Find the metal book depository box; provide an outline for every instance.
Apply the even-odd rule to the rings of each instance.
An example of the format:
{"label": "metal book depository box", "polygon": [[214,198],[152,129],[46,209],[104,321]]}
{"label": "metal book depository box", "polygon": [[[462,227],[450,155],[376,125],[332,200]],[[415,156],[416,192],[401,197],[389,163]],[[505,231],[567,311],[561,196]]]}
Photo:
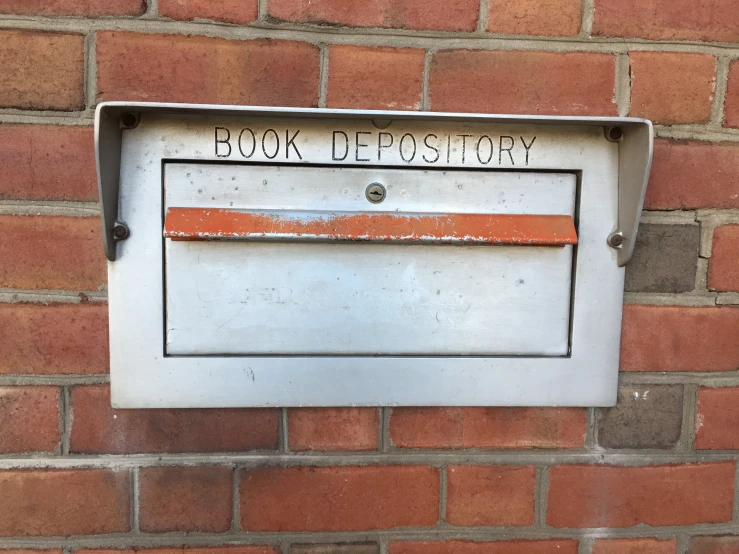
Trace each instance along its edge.
{"label": "metal book depository box", "polygon": [[105,250],[108,259],[112,404],[124,408],[279,406],[422,405],[525,405],[608,406],[616,402],[624,270],[633,250],[651,158],[653,138],[651,123],[643,119],[516,116],[237,107],[113,102],[99,105],[96,116],[96,145]]}

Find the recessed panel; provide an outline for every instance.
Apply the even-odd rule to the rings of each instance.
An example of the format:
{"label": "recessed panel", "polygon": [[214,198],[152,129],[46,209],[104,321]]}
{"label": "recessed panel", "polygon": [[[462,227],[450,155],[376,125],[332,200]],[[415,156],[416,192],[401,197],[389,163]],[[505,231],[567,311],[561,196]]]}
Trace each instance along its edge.
{"label": "recessed panel", "polygon": [[[564,356],[568,354],[573,246],[522,246],[446,244],[380,243],[331,240],[304,242],[297,236],[262,242],[235,240],[166,240],[166,351],[168,355],[456,355]],[[448,221],[450,214],[494,214],[506,216],[575,216],[576,178],[573,174],[441,171],[227,165],[167,164],[165,172],[165,208],[199,207],[237,214],[236,210],[308,210],[362,214],[410,214],[442,212]],[[387,192],[381,204],[368,201],[366,190],[373,183],[381,183]]]}

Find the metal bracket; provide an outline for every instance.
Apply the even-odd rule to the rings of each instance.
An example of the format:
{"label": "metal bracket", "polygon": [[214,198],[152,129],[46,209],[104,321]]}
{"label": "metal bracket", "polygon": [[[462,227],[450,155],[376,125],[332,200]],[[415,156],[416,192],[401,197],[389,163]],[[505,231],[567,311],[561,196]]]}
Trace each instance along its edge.
{"label": "metal bracket", "polygon": [[622,122],[623,136],[619,142],[619,177],[618,228],[614,234],[620,234],[622,239],[617,256],[619,267],[625,266],[632,257],[640,218],[652,161],[654,137],[652,123],[646,120]]}
{"label": "metal bracket", "polygon": [[[598,126],[612,130],[616,127],[622,131],[622,137],[610,132],[606,134],[606,139],[619,144],[619,200],[618,227],[614,233],[624,237],[617,249],[618,266],[626,266],[632,255],[652,159],[653,141],[653,129],[650,121],[636,118],[498,115],[317,109],[228,106],[183,104],[112,102],[98,104],[95,121],[95,144],[105,253],[108,260],[116,261],[116,243],[122,239],[114,234],[118,218],[119,186],[122,137],[123,130],[135,128],[143,115],[152,113],[159,114],[229,116],[261,116],[288,115],[296,117],[346,119],[368,119],[381,128],[398,119],[426,121],[472,121],[505,124],[534,124]],[[122,118],[133,113],[135,118]]]}

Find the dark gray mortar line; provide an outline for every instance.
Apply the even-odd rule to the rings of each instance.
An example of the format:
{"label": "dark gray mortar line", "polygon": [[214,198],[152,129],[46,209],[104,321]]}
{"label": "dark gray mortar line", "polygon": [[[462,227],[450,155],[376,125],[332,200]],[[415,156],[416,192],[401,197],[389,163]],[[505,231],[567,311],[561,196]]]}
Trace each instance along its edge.
{"label": "dark gray mortar line", "polygon": [[234,465],[232,475],[232,519],[231,532],[241,532],[241,521],[240,504],[241,500],[240,483],[240,478],[241,472],[240,468]]}
{"label": "dark gray mortar line", "polygon": [[734,522],[739,521],[739,486],[736,485],[739,481],[739,463],[737,465],[734,483],[734,501],[732,517]]}
{"label": "dark gray mortar line", "polygon": [[578,554],[592,554],[593,539],[589,537],[581,537],[578,544]]}
{"label": "dark gray mortar line", "polygon": [[378,446],[379,452],[388,452],[390,443],[389,428],[389,421],[391,412],[391,408],[385,407],[380,407],[379,412]]}
{"label": "dark gray mortar line", "polygon": [[0,122],[6,124],[24,124],[84,126],[92,126],[94,119],[94,112],[90,111],[84,112],[76,112],[73,114],[56,114],[43,111],[17,110],[0,109]]}
{"label": "dark gray mortar line", "polygon": [[388,554],[388,542],[385,540],[379,540],[378,542],[379,554]]}
{"label": "dark gray mortar line", "polygon": [[668,372],[664,373],[660,372],[651,373],[631,372],[622,373],[620,377],[623,384],[691,384],[715,387],[726,387],[739,386],[739,374],[735,370],[730,372]]}
{"label": "dark gray mortar line", "polygon": [[719,524],[701,524],[684,526],[653,527],[642,524],[635,527],[619,528],[571,528],[561,529],[553,528],[539,529],[531,527],[412,527],[372,531],[310,532],[246,532],[217,534],[201,533],[131,533],[107,535],[60,537],[7,537],[2,540],[3,548],[28,548],[33,549],[56,548],[118,548],[172,546],[216,546],[241,544],[248,545],[316,544],[440,540],[502,541],[514,539],[559,539],[590,540],[602,538],[654,538],[666,540],[681,536],[738,534],[739,526],[735,523]]}
{"label": "dark gray mortar line", "polygon": [[422,81],[421,111],[430,111],[430,102],[429,91],[430,67],[433,54],[432,50],[427,49],[424,54],[424,65]]}
{"label": "dark gray mortar line", "polygon": [[14,118],[23,122],[23,117],[28,117],[35,116],[54,123],[65,124],[84,124],[89,125],[93,122],[95,113],[93,108],[88,108],[83,110],[59,111],[48,110],[50,111],[24,109],[9,107],[0,107],[0,117],[9,122],[13,122]]}
{"label": "dark gray mortar line", "polygon": [[264,23],[268,21],[269,17],[269,13],[268,0],[258,0],[258,16],[257,20]]}
{"label": "dark gray mortar line", "polygon": [[6,199],[0,201],[0,209],[2,209],[2,213],[11,213],[15,210],[22,214],[28,212],[35,213],[47,211],[56,213],[57,210],[62,212],[67,211],[73,214],[79,214],[84,217],[98,216],[100,212],[100,203],[96,202],[66,201],[38,200],[40,201],[28,200],[14,200]]}
{"label": "dark gray mortar line", "polygon": [[[701,293],[710,294],[714,292],[709,290],[707,286],[709,263],[708,259],[700,256],[697,257],[694,291],[694,293]],[[716,299],[718,301],[718,295]]]}
{"label": "dark gray mortar line", "polygon": [[619,114],[621,116],[628,116],[631,106],[631,80],[630,59],[627,53],[617,55],[616,62],[615,92],[614,92]]}
{"label": "dark gray mortar line", "polygon": [[[46,305],[53,303],[83,304],[80,292],[85,294],[89,303],[105,303],[107,300],[107,295],[90,291],[70,292],[62,291],[51,293],[47,293],[35,291],[16,291],[0,290],[0,303],[32,303]],[[4,377],[0,375],[0,380]]]}
{"label": "dark gray mortar line", "polygon": [[671,306],[685,306],[689,307],[706,306],[714,306],[716,302],[717,293],[713,292],[709,292],[704,294],[697,294],[691,291],[686,293],[642,293],[626,292],[624,295],[624,304],[641,304]]}
{"label": "dark gray mortar line", "polygon": [[722,56],[718,56],[716,63],[716,79],[715,83],[714,100],[709,125],[716,128],[722,128],[724,116],[725,99],[728,85],[729,63],[729,58]]}
{"label": "dark gray mortar line", "polygon": [[581,9],[582,18],[581,21],[580,38],[585,39],[589,39],[592,33],[594,13],[594,0],[582,0]]}
{"label": "dark gray mortar line", "polygon": [[270,38],[318,43],[322,42],[373,45],[429,47],[439,48],[440,41],[447,42],[442,48],[457,48],[519,50],[584,51],[617,53],[633,50],[692,52],[703,52],[727,56],[732,59],[739,58],[739,44],[715,42],[709,43],[682,41],[657,41],[603,37],[559,37],[507,35],[490,33],[405,30],[401,29],[328,26],[284,22],[258,21],[249,25],[240,25],[203,21],[192,22],[132,17],[113,17],[90,19],[75,17],[39,17],[29,18],[7,15],[0,17],[0,28],[79,33],[83,34],[99,30],[111,30],[171,34],[195,35],[240,40],[256,38]]}
{"label": "dark gray mortar line", "polygon": [[548,478],[548,468],[541,466],[536,466],[535,471],[534,500],[534,526],[538,528],[545,528],[546,512],[545,485],[544,480]]}
{"label": "dark gray mortar line", "polygon": [[96,48],[95,31],[86,34],[84,38],[84,68],[83,95],[86,109],[96,104]]}
{"label": "dark gray mortar line", "polygon": [[539,505],[540,515],[540,525],[543,530],[551,530],[546,521],[546,518],[548,510],[548,495],[550,484],[550,476],[551,464],[542,468],[541,477],[539,488],[540,501]]}
{"label": "dark gray mortar line", "polygon": [[76,454],[61,457],[57,455],[35,456],[7,454],[0,457],[0,469],[67,469],[90,468],[122,469],[136,467],[155,467],[221,465],[237,465],[244,468],[259,467],[319,467],[385,465],[417,465],[441,468],[450,465],[537,465],[541,466],[579,464],[611,465],[625,467],[645,467],[651,465],[659,465],[722,462],[736,462],[739,457],[739,451],[712,451],[704,450],[685,453],[651,449],[633,450],[602,450],[590,452],[557,453],[536,451],[530,452],[490,452],[468,451],[454,453],[433,451],[409,454],[355,453],[309,454],[281,454],[273,451],[244,453],[93,455]]}
{"label": "dark gray mortar line", "polygon": [[289,419],[288,408],[279,408],[280,412],[280,417],[278,427],[278,434],[279,442],[278,444],[279,452],[286,453],[290,453],[289,442]]}
{"label": "dark gray mortar line", "polygon": [[[0,108],[0,123],[66,125],[92,125],[94,118],[94,109],[83,112],[51,112]],[[656,125],[655,130],[656,137],[677,140],[693,140],[711,142],[739,142],[739,129],[721,128],[715,128],[705,125],[686,125],[662,126]],[[435,49],[431,46],[430,51]]]}
{"label": "dark gray mortar line", "polygon": [[680,533],[676,537],[676,554],[687,554],[689,546],[690,535]]}
{"label": "dark gray mortar line", "polygon": [[688,140],[708,142],[737,142],[739,139],[739,129],[725,128],[712,128],[705,124],[701,125],[682,125],[668,126],[654,125],[655,138],[661,138],[673,140]]}
{"label": "dark gray mortar line", "polygon": [[319,55],[319,80],[318,103],[318,107],[323,108],[327,106],[328,83],[329,73],[329,64],[330,50],[328,45],[324,44],[319,45],[320,50]]}
{"label": "dark gray mortar line", "polygon": [[70,451],[72,424],[72,416],[71,393],[69,386],[62,386],[60,390],[60,396],[61,400],[60,405],[61,435],[61,455],[69,455]]}
{"label": "dark gray mortar line", "polygon": [[698,387],[694,384],[684,384],[683,418],[679,446],[683,451],[689,452],[694,450],[696,411],[697,391]]}
{"label": "dark gray mortar line", "polygon": [[139,474],[140,468],[131,468],[130,508],[131,529],[134,534],[139,534],[140,530],[139,523],[140,493]]}
{"label": "dark gray mortar line", "polygon": [[446,521],[448,485],[448,466],[443,466],[439,468],[439,512],[438,525],[442,526],[446,526],[448,525]]}
{"label": "dark gray mortar line", "polygon": [[58,391],[58,414],[59,436],[59,443],[56,453],[59,455],[64,455],[69,453],[67,435],[68,437],[67,413],[68,407],[68,394],[67,387],[61,386]]}
{"label": "dark gray mortar line", "polygon": [[478,33],[486,33],[488,23],[490,14],[489,13],[489,0],[480,0],[478,7],[479,10],[478,15],[478,20],[476,29]]}
{"label": "dark gray mortar line", "polygon": [[146,0],[147,4],[147,8],[146,12],[143,17],[148,18],[159,18],[159,5],[158,7],[159,0]]}
{"label": "dark gray mortar line", "polygon": [[596,425],[596,413],[594,408],[587,408],[586,421],[585,449],[590,449],[594,448],[597,444]]}
{"label": "dark gray mortar line", "polygon": [[50,385],[71,387],[77,385],[84,385],[109,383],[109,375],[62,375],[58,376],[50,375],[0,375],[0,386],[29,386]]}

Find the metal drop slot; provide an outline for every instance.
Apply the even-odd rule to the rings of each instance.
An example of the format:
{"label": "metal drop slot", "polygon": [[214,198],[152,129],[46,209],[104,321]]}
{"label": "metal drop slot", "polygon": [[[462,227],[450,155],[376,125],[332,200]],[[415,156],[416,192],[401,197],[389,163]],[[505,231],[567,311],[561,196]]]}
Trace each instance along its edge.
{"label": "metal drop slot", "polygon": [[97,106],[96,145],[105,253],[108,258],[112,405],[121,408],[293,406],[608,406],[616,403],[624,271],[632,255],[651,160],[653,133],[650,122],[640,119],[488,115],[109,102]]}

